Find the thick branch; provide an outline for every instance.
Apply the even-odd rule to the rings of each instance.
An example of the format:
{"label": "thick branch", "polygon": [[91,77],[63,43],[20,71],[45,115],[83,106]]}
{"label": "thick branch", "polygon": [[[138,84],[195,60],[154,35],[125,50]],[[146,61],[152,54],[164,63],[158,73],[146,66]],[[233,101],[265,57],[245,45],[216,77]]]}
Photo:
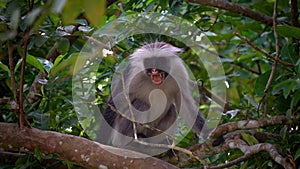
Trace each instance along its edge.
{"label": "thick branch", "polygon": [[254,20],[262,22],[268,25],[272,25],[272,17],[269,16],[259,12],[257,12],[245,7],[237,5],[237,4],[228,1],[222,0],[188,0],[186,1],[196,3],[198,4],[210,6],[218,8],[227,10],[231,12],[239,14],[253,19]]}
{"label": "thick branch", "polygon": [[[288,157],[284,157],[278,153],[278,152],[275,147],[271,144],[267,143],[261,143],[251,146],[250,146],[242,140],[240,132],[241,133],[246,133],[252,135],[257,138],[258,137],[256,136],[261,137],[261,135],[267,135],[268,139],[268,140],[273,139],[281,139],[277,137],[279,136],[272,134],[274,133],[262,132],[258,132],[254,130],[239,130],[228,134],[224,136],[225,141],[221,146],[215,147],[210,147],[205,143],[200,144],[192,147],[189,149],[196,155],[200,156],[204,158],[211,156],[215,154],[233,149],[239,149],[245,154],[238,158],[229,162],[225,164],[221,164],[217,166],[210,166],[206,168],[211,169],[217,169],[229,167],[239,163],[248,159],[252,157],[256,154],[260,152],[265,151],[269,153],[272,159],[286,168],[290,169],[293,165],[293,162],[289,161]],[[182,160],[181,163],[183,163]]]}
{"label": "thick branch", "polygon": [[260,128],[270,126],[285,124],[289,124],[293,123],[291,122],[286,118],[288,117],[281,115],[283,116],[276,116],[269,118],[265,118],[254,120],[245,120],[236,122],[232,122],[221,125],[213,131],[210,135],[210,137],[215,138],[229,132],[238,130],[249,129]]}
{"label": "thick branch", "polygon": [[[242,140],[240,139],[236,139],[228,142],[227,145],[232,149],[238,148],[239,149],[244,153],[244,156],[240,157],[242,159],[248,158],[253,155],[258,153],[264,151],[268,152],[271,158],[279,164],[280,164],[285,167],[283,168],[289,169],[293,169],[293,167],[289,161],[278,153],[277,149],[272,144],[268,143],[262,143],[251,146],[250,146]],[[236,161],[240,161],[238,158]]]}
{"label": "thick branch", "polygon": [[[243,130],[254,129],[270,126],[286,124],[296,123],[296,120],[290,121],[284,116],[274,116],[276,117],[258,119],[256,120],[245,120],[236,122],[232,122],[228,123],[218,126],[215,130],[210,133],[210,138],[217,138],[223,135],[226,143],[221,146],[213,147],[205,142],[204,143],[192,146],[189,150],[193,152],[194,154],[204,158],[230,149],[227,145],[226,147],[227,142],[232,138],[232,135],[236,135],[236,132],[231,133],[230,132],[239,130]],[[226,133],[230,133],[229,134],[226,135]]]}
{"label": "thick branch", "polygon": [[112,147],[100,144],[81,137],[73,136],[50,131],[44,131],[32,128],[25,128],[20,130],[16,124],[0,123],[0,149],[6,151],[19,151],[22,149],[29,150],[30,152],[34,152],[35,148],[40,148],[41,152],[47,154],[52,154],[54,153],[59,155],[61,159],[69,161],[81,166],[89,168],[140,168],[171,169],[176,167],[169,164],[156,158],[147,156],[146,155],[131,151]]}

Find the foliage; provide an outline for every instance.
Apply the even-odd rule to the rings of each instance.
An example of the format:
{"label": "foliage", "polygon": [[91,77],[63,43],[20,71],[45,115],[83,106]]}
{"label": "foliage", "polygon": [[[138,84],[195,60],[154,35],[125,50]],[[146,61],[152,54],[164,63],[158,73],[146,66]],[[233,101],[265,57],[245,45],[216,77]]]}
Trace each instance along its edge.
{"label": "foliage", "polygon": [[[299,38],[300,28],[291,24],[291,13],[289,1],[279,1],[278,8],[278,32],[279,36],[280,60],[292,64],[292,66],[277,63],[276,70],[270,88],[265,92],[274,60],[267,57],[233,34],[233,32],[237,32],[248,39],[258,47],[272,56],[276,57],[276,46],[273,27],[229,11],[179,0],[133,0],[117,1],[107,7],[104,0],[81,1],[77,0],[62,1],[58,0],[47,1],[41,0],[35,0],[31,11],[27,1],[9,0],[1,0],[0,8],[0,98],[14,98],[9,61],[9,51],[13,51],[14,74],[18,85],[20,85],[21,66],[24,47],[24,37],[27,28],[30,28],[30,36],[26,61],[24,88],[25,97],[29,96],[33,84],[39,73],[45,75],[37,80],[41,85],[41,91],[38,95],[38,101],[25,107],[25,113],[32,127],[91,138],[96,136],[87,134],[78,121],[72,98],[72,76],[76,60],[88,37],[92,35],[98,28],[121,16],[146,12],[168,13],[182,18],[194,24],[205,33],[216,49],[223,65],[228,85],[227,100],[232,110],[238,110],[237,114],[224,113],[222,117],[222,123],[234,122],[243,120],[284,115],[289,119],[299,118],[300,104],[300,75]],[[174,39],[161,35],[145,34],[127,38],[115,46],[116,56],[108,55],[99,66],[96,76],[95,89],[97,93],[95,104],[103,110],[109,95],[111,78],[117,65],[137,47],[144,43],[158,40],[168,42],[187,50],[186,45]],[[267,127],[263,131],[273,134],[281,138],[267,141],[275,146],[280,154],[290,155],[299,167],[300,161],[300,136],[299,125],[282,125]],[[10,164],[0,164],[0,168],[10,168],[14,165],[18,168],[43,168],[41,161],[48,159],[56,159],[56,155],[50,156],[41,155],[38,151],[33,155],[27,155]],[[186,52],[181,56],[192,71],[196,79],[203,81],[204,86],[210,85],[208,76],[201,63],[197,60],[197,55],[192,52]],[[282,168],[263,152],[236,165],[239,168]],[[235,0],[234,3],[263,13],[272,17],[274,1],[252,0]],[[221,164],[241,156],[241,150],[231,150],[206,159],[210,163],[214,165]],[[18,122],[14,112],[9,105],[0,105],[0,122]],[[244,132],[241,137],[250,145],[257,144],[260,140]],[[190,147],[196,142],[190,133],[179,145],[183,147]],[[46,167],[55,169],[57,161],[49,161],[52,165]],[[50,59],[55,52],[60,53],[54,60]],[[205,114],[208,110],[204,105],[201,108]],[[89,119],[92,124],[94,119]]]}

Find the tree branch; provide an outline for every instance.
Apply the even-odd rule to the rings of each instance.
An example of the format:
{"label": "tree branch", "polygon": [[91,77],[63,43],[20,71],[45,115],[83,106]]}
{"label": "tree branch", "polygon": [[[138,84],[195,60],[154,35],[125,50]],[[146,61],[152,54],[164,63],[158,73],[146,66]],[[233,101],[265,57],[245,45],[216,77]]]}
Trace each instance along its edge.
{"label": "tree branch", "polygon": [[227,110],[231,110],[231,104],[228,102],[222,99],[215,95],[210,91],[202,84],[203,85],[198,85],[198,89],[206,96],[212,99],[213,101],[222,106],[224,106],[224,112],[229,111]]}
{"label": "tree branch", "polygon": [[15,66],[14,67],[13,54],[13,50],[14,52],[13,46],[11,40],[8,40],[8,52],[9,62],[9,66],[11,81],[12,87],[14,98],[14,99],[18,104],[18,92],[17,85],[14,72]]}
{"label": "tree branch", "polygon": [[[278,136],[273,134],[274,133],[263,132],[259,132],[255,130],[239,130],[228,134],[224,136],[225,142],[221,146],[215,147],[210,147],[205,143],[200,144],[192,147],[189,149],[196,155],[200,156],[204,158],[211,156],[215,154],[233,149],[239,149],[245,154],[240,157],[225,164],[221,164],[216,166],[209,166],[206,168],[211,169],[216,169],[229,167],[239,163],[248,159],[254,155],[260,152],[265,151],[269,153],[271,158],[276,162],[289,169],[294,167],[293,166],[293,161],[287,157],[286,158],[279,154],[275,147],[271,144],[267,143],[261,143],[250,146],[244,141],[243,141],[241,137],[241,133],[246,133],[252,135],[256,138],[260,139],[256,137],[261,137],[261,135],[266,135],[262,137],[268,137],[268,140],[273,139],[282,139]],[[189,163],[184,163],[187,164]]]}
{"label": "tree branch", "polygon": [[34,153],[35,148],[40,148],[41,152],[47,154],[58,154],[60,159],[66,160],[78,165],[90,168],[136,168],[175,169],[177,167],[153,157],[150,157],[146,155],[128,150],[116,148],[100,144],[81,137],[74,136],[50,131],[44,131],[33,128],[27,128],[19,129],[17,125],[6,123],[0,123],[0,149],[6,151],[21,151],[22,149]]}
{"label": "tree branch", "polygon": [[272,83],[275,73],[277,64],[277,59],[278,61],[280,57],[279,50],[280,52],[279,44],[279,40],[277,30],[277,24],[276,20],[277,16],[277,12],[278,0],[275,0],[274,4],[273,21],[274,37],[275,41],[276,51],[275,56],[275,60],[273,64],[272,63],[272,67],[270,75],[265,88],[264,91],[266,93],[267,93]]}
{"label": "tree branch", "polygon": [[250,18],[254,20],[262,22],[268,25],[272,25],[272,17],[269,16],[259,12],[257,12],[245,7],[237,5],[237,4],[228,1],[222,0],[186,0],[189,2],[210,6],[218,8],[227,10],[231,12],[239,14]]}
{"label": "tree branch", "polygon": [[293,122],[294,121],[289,121],[287,117],[283,115],[279,116],[276,116],[268,118],[263,118],[255,120],[245,120],[236,122],[232,122],[221,125],[214,130],[210,135],[210,137],[214,138],[218,138],[219,136],[223,135],[232,131],[247,129],[261,128],[264,127],[277,125],[288,124],[292,124]]}
{"label": "tree branch", "polygon": [[230,149],[234,149],[237,148],[241,150],[244,154],[243,156],[235,160],[235,162],[237,162],[248,158],[262,151],[264,151],[268,152],[270,156],[273,160],[279,164],[281,164],[286,169],[293,169],[293,167],[291,163],[285,158],[279,154],[276,148],[272,144],[268,143],[260,143],[252,146],[248,146],[248,144],[244,141],[240,139],[235,139],[226,143],[226,145],[228,145]]}

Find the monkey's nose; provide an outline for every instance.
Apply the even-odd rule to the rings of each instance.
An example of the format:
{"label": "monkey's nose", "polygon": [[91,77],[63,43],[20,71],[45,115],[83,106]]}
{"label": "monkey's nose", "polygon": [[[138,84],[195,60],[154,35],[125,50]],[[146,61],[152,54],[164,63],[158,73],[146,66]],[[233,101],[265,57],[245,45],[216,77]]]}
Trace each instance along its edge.
{"label": "monkey's nose", "polygon": [[153,68],[151,71],[152,74],[158,74],[159,73],[157,69]]}

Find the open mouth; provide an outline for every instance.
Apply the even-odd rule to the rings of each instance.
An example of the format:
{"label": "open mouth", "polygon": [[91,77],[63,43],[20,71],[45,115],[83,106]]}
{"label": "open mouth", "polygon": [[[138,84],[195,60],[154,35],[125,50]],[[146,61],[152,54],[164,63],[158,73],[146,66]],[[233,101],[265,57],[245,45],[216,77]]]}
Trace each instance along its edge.
{"label": "open mouth", "polygon": [[148,75],[151,79],[153,84],[158,85],[162,84],[167,74],[167,73],[159,69],[151,68],[150,69],[146,69],[147,76]]}

